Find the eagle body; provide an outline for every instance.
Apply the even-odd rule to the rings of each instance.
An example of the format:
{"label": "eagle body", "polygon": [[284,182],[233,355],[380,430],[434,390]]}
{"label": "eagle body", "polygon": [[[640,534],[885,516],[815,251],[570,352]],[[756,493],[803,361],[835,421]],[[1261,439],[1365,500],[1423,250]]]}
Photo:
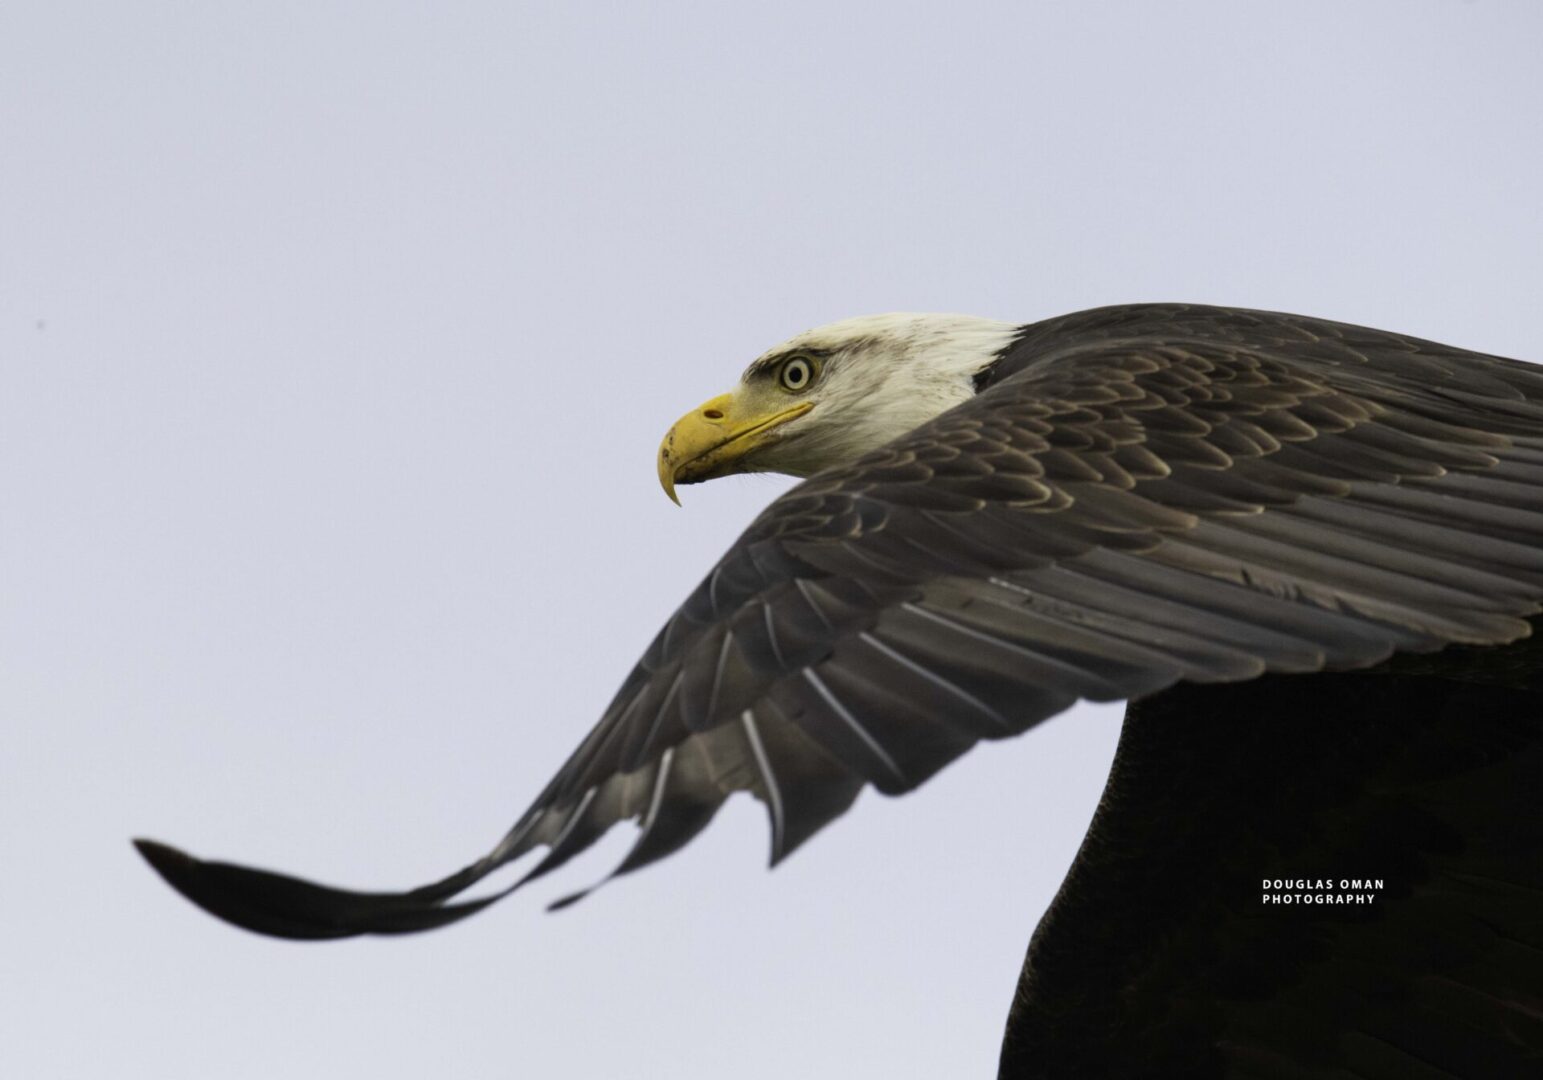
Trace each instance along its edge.
{"label": "eagle body", "polygon": [[[765,803],[775,864],[845,811],[867,785],[891,795],[912,789],[978,742],[1019,734],[1080,700],[1132,702],[1109,784],[1079,856],[1033,938],[1004,1044],[1003,1076],[1523,1076],[1543,1064],[1543,863],[1539,657],[1529,636],[1543,598],[1543,371],[1518,361],[1309,317],[1186,304],[1106,307],[1022,326],[960,316],[895,315],[853,320],[801,334],[752,362],[735,388],[684,415],[665,438],[657,463],[665,491],[737,472],[780,471],[807,478],[759,515],[660,631],[593,730],[490,853],[444,880],[401,894],[360,894],[192,856],[146,840],[139,847],[169,883],[214,914],[257,932],[304,939],[421,930],[457,920],[564,864],[622,819],[639,822],[638,841],[612,876],[629,873],[684,846],[736,790]],[[1369,907],[1271,906],[1263,880],[1379,878]],[[546,854],[505,894],[455,899],[489,872],[540,847]]]}
{"label": "eagle body", "polygon": [[1542,1044],[1534,1019],[1543,979],[1536,948],[1543,921],[1538,891],[1543,844],[1543,692],[1512,680],[1510,665],[1543,673],[1543,654],[1535,637],[1459,660],[1459,676],[1401,672],[1396,663],[1366,672],[1265,676],[1246,682],[1176,687],[1129,705],[1111,776],[1074,866],[1034,933],[1009,1016],[1001,1060],[1003,1077],[1397,1077],[1418,1076],[1517,1077],[1537,1075]]}

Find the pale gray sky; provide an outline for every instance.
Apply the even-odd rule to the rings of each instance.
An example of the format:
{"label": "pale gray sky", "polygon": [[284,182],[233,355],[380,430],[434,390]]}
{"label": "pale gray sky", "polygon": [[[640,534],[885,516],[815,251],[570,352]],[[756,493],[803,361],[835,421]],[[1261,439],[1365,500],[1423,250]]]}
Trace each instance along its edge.
{"label": "pale gray sky", "polygon": [[1010,744],[982,748],[900,801],[865,794],[853,813],[769,875],[760,805],[741,798],[687,851],[554,917],[540,903],[605,872],[626,846],[620,831],[594,858],[456,928],[413,938],[296,946],[219,925],[172,894],[128,848],[131,834],[354,887],[402,888],[456,868],[494,841],[581,737],[668,612],[783,481],[740,479],[689,489],[679,511],[657,490],[656,441],[679,412],[728,387],[748,359],[795,331],[852,314],[899,309],[962,311],[1024,321],[1099,303],[1180,299],[1309,312],[1533,359],[1543,355],[1543,6],[1516,2],[765,4],[12,3],[0,8],[0,856],[0,1076],[35,1078],[636,1077],[989,1076],[1024,945],[1075,851],[1112,755],[1118,709],[1079,709]]}

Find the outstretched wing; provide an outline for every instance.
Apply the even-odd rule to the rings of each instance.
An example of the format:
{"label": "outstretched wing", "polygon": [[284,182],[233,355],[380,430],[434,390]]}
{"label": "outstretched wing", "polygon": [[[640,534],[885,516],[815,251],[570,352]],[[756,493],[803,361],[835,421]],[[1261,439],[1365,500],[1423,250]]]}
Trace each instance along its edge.
{"label": "outstretched wing", "polygon": [[1523,363],[1294,315],[1146,304],[1081,313],[1025,328],[976,397],[849,466],[823,471],[777,500],[752,524],[660,632],[592,732],[493,852],[444,881],[402,894],[357,894],[191,857],[148,841],[140,848],[173,886],[217,915],[261,932],[307,938],[441,926],[492,901],[447,902],[493,869],[542,845],[548,852],[521,884],[561,866],[623,818],[642,823],[637,844],[615,873],[636,870],[689,842],[731,793],[746,789],[768,806],[774,864],[848,807],[866,783],[890,795],[911,789],[979,740],[1016,734],[1078,701],[1138,698],[1183,680],[1206,683],[1377,663],[1391,653],[1517,639],[1543,598],[1543,374]]}

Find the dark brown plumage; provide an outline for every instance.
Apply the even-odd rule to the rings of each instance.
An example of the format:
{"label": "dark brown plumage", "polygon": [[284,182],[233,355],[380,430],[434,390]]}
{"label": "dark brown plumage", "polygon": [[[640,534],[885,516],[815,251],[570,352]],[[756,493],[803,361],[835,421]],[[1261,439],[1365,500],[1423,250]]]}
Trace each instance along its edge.
{"label": "dark brown plumage", "polygon": [[[1543,373],[1525,364],[1372,330],[1295,316],[1175,304],[1090,310],[1028,326],[979,378],[979,395],[850,465],[823,470],[772,504],[747,530],[657,636],[596,727],[490,855],[445,881],[400,895],[353,894],[141,846],[168,881],[218,916],[265,933],[308,938],[399,932],[444,924],[488,904],[449,901],[489,871],[541,845],[549,850],[525,881],[555,869],[626,817],[644,827],[618,874],[642,867],[689,842],[731,792],[747,789],[768,806],[775,863],[844,811],[867,783],[890,795],[911,789],[980,740],[1014,735],[1079,700],[1137,699],[1097,822],[1031,951],[1003,1061],[1007,1075],[1132,1075],[1146,1058],[1199,1074],[1278,1076],[1414,1075],[1418,1061],[1460,1076],[1471,1061],[1518,1067],[1539,1062],[1543,939],[1535,916],[1543,889],[1535,830],[1520,847],[1494,838],[1506,813],[1534,829],[1540,736],[1532,690],[1455,682],[1440,658],[1415,671],[1328,675],[1454,644],[1497,646],[1523,638],[1543,602]],[[1369,924],[1248,909],[1260,877],[1317,873],[1287,860],[1378,855],[1400,860],[1399,885]],[[1429,897],[1475,876],[1496,882],[1506,902]],[[1398,1042],[1434,1030],[1422,1016],[1461,1016],[1442,1052]],[[1178,871],[1198,890],[1192,905],[1175,901],[1165,882]],[[1459,763],[1452,786],[1424,767],[1435,754]],[[1448,965],[1411,956],[1424,946],[1452,959]],[[1394,1050],[1348,1052],[1363,1037]]]}
{"label": "dark brown plumage", "polygon": [[[1516,1077],[1537,1075],[1543,1040],[1537,1007],[1543,996],[1543,722],[1543,651],[1536,637],[1457,660],[1457,678],[1401,672],[1398,664],[1310,678],[1268,675],[1249,682],[1176,688],[1130,706],[1106,790],[1077,860],[1034,935],[1011,1011],[1002,1056],[1002,1077]],[[1359,877],[1383,880],[1365,905],[1265,903],[1264,879],[1332,879],[1335,883]],[[1529,672],[1533,688],[1513,683],[1512,663]]]}

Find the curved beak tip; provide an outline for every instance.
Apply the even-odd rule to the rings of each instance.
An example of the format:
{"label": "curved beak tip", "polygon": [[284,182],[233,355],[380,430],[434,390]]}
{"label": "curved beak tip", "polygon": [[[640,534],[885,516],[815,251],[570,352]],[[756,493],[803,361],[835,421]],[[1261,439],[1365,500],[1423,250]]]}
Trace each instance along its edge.
{"label": "curved beak tip", "polygon": [[675,472],[666,454],[661,452],[658,463],[658,475],[661,486],[668,498],[679,507],[681,504],[675,490]]}

